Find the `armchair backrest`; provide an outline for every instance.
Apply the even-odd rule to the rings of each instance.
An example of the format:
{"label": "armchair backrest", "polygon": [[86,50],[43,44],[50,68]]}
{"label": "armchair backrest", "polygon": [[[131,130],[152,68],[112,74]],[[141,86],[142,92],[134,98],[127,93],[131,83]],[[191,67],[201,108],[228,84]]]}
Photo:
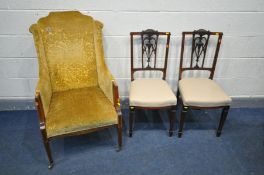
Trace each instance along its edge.
{"label": "armchair backrest", "polygon": [[97,72],[104,66],[105,66],[102,42],[102,34],[101,30],[103,26],[100,22],[93,20],[93,18],[82,14],[76,11],[68,11],[64,12],[52,12],[46,17],[39,19],[37,23],[31,26],[30,30],[33,34],[37,51],[39,62],[39,74],[40,80],[43,79],[49,81],[53,92],[94,86],[98,86],[99,77]]}
{"label": "armchair backrest", "polygon": [[[165,81],[166,76],[167,64],[168,60],[168,56],[170,39],[170,32],[160,32],[152,29],[148,29],[141,32],[132,32],[130,33],[131,55],[131,81],[135,80],[134,79],[134,73],[138,71],[161,71],[163,74],[162,79],[164,79]],[[164,59],[164,64],[161,66],[157,66],[157,58],[158,44],[159,38],[163,37],[162,36],[166,37],[166,41],[165,46],[166,46],[164,58],[160,58],[160,59]],[[139,68],[134,65],[135,58],[134,55],[134,40],[135,36],[139,36],[141,41],[141,58],[139,58],[141,63]]]}
{"label": "armchair backrest", "polygon": [[[222,39],[223,32],[213,32],[207,31],[203,29],[198,29],[200,30],[195,30],[192,32],[183,32],[182,35],[182,42],[180,59],[179,80],[182,78],[182,75],[184,71],[209,71],[210,73],[209,79],[213,79],[215,69],[217,61],[219,51]],[[209,41],[212,37],[210,39],[210,36],[216,36],[216,43],[214,51],[213,56],[212,64],[209,66],[205,66],[205,61],[209,43]],[[185,66],[183,64],[185,45],[186,36],[191,36],[191,50],[190,63]],[[185,57],[186,60],[189,57]]]}

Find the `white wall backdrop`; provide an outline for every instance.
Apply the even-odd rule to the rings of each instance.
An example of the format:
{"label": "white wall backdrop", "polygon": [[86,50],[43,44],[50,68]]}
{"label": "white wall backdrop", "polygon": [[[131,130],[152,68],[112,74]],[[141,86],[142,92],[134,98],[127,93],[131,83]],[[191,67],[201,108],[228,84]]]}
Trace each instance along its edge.
{"label": "white wall backdrop", "polygon": [[33,98],[38,75],[38,67],[35,50],[32,37],[28,30],[29,26],[34,23],[41,17],[45,16],[51,11],[74,10],[79,10],[86,14],[90,15],[104,23],[104,45],[106,61],[110,69],[118,81],[121,96],[126,97],[128,94],[130,82],[130,53],[129,32],[134,31],[141,31],[144,29],[151,28],[166,32],[168,31],[172,33],[169,58],[169,66],[167,74],[168,81],[174,90],[176,89],[180,51],[181,32],[202,28],[213,31],[220,31],[224,33],[224,36],[216,70],[215,80],[233,97],[264,97],[264,0],[258,0],[162,0],[110,0],[77,0],[73,1],[67,0],[0,0],[0,99],[23,98]]}

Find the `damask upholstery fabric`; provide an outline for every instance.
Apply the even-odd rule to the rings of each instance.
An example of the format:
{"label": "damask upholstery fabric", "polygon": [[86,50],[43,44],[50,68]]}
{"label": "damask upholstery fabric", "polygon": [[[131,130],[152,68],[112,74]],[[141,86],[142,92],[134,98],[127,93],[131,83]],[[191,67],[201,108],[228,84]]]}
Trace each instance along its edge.
{"label": "damask upholstery fabric", "polygon": [[99,87],[89,87],[88,88],[76,89],[66,91],[56,92],[52,96],[50,109],[46,118],[47,129],[47,133],[48,137],[52,137],[58,135],[70,133],[94,128],[101,127],[113,124],[117,124],[117,114],[114,107]]}
{"label": "damask upholstery fabric", "polygon": [[103,25],[101,22],[97,21],[95,21],[95,28],[94,30],[96,31],[94,35],[95,41],[95,46],[97,65],[98,79],[98,83],[100,87],[111,102],[113,103],[113,88],[112,84],[114,80],[114,78],[107,67],[107,66],[104,59],[104,54],[102,38],[102,31]]}
{"label": "damask upholstery fabric", "polygon": [[86,87],[95,86],[97,85],[97,77],[96,64],[94,44],[94,22],[92,18],[88,16],[82,15],[78,13],[57,12],[53,12],[46,18],[41,18],[38,22],[38,27],[42,40],[45,51],[45,54],[51,80],[52,88],[54,92]]}
{"label": "damask upholstery fabric", "polygon": [[40,76],[37,86],[36,91],[40,91],[40,93],[43,105],[45,115],[47,115],[47,113],[49,110],[50,103],[52,94],[52,89],[48,66],[45,57],[45,52],[44,47],[42,43],[41,36],[38,34],[37,25],[35,24],[31,26],[30,30],[34,37],[34,41],[38,58],[39,66],[39,78]]}
{"label": "damask upholstery fabric", "polygon": [[177,100],[176,97],[172,91],[168,84],[165,80],[157,79],[138,79],[131,82],[130,94],[129,98],[130,104],[130,106],[147,107],[160,107],[173,106],[177,104]]}
{"label": "damask upholstery fabric", "polygon": [[231,99],[219,85],[213,80],[206,78],[184,78],[179,81],[179,89],[184,105],[189,106],[206,107],[229,106],[232,100]]}
{"label": "damask upholstery fabric", "polygon": [[43,104],[46,121],[47,133],[49,137],[85,129],[89,129],[107,125],[117,124],[117,116],[113,104],[113,91],[112,82],[114,80],[105,63],[103,50],[102,37],[102,30],[103,24],[89,16],[84,15],[76,11],[67,11],[65,12],[52,12],[46,17],[42,18],[35,24],[30,27],[30,31],[33,35],[38,57],[39,67],[39,79],[36,91],[40,91],[41,99]]}

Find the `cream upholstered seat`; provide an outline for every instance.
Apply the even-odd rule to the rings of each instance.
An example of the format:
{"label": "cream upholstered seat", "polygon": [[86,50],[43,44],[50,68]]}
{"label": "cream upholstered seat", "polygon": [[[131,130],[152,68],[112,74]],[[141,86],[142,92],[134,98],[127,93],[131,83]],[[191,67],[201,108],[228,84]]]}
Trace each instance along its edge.
{"label": "cream upholstered seat", "polygon": [[213,80],[206,78],[184,78],[179,81],[179,88],[180,92],[184,105],[188,106],[205,107],[209,107],[226,106],[230,105],[230,104],[232,100],[217,83]]}
{"label": "cream upholstered seat", "polygon": [[159,107],[172,106],[177,104],[176,96],[174,94],[168,84],[165,80],[157,79],[139,79],[131,82],[130,97],[129,96],[130,104],[131,106],[146,107]]}

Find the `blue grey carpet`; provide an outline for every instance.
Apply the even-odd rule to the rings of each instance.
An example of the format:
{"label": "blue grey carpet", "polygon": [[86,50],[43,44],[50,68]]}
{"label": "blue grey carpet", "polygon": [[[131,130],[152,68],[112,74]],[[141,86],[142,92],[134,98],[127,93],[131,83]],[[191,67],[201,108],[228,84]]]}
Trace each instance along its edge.
{"label": "blue grey carpet", "polygon": [[[175,132],[173,137],[168,137],[167,129],[168,127],[168,118],[165,111],[156,112],[148,111],[138,111],[136,121],[134,134],[132,138],[128,138],[126,134],[128,113],[127,109],[123,111],[125,126],[123,134],[123,150],[117,153],[115,150],[117,140],[115,128],[80,136],[56,139],[52,140],[51,145],[55,166],[50,171],[47,167],[47,160],[40,134],[37,115],[36,111],[24,111],[0,112],[0,174],[7,175],[13,175],[18,174],[23,175],[62,174],[95,175],[112,174],[117,175],[122,174],[127,175],[131,174],[172,175],[264,175],[264,109],[231,109],[221,136],[220,138],[215,137],[215,129],[218,123],[220,112],[219,110],[201,111],[198,110],[189,112],[186,121],[183,137],[180,140]],[[178,126],[178,119],[175,125]]]}

